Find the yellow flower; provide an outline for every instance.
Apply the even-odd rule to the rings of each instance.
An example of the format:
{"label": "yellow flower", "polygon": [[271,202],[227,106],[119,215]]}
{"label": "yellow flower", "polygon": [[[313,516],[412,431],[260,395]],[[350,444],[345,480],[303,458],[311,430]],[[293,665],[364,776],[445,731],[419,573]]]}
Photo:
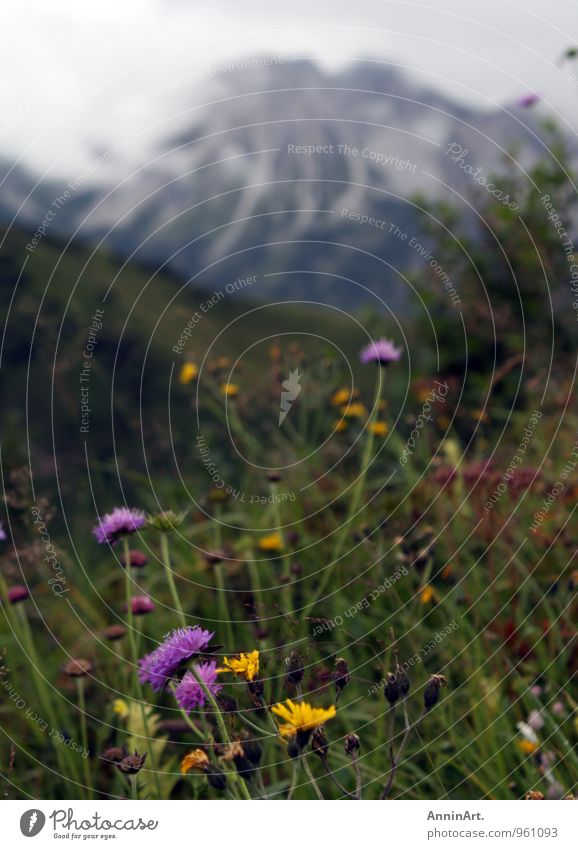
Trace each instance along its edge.
{"label": "yellow flower", "polygon": [[183,757],[180,768],[181,774],[185,775],[190,771],[196,769],[206,771],[209,766],[209,759],[205,751],[198,748],[193,750]]}
{"label": "yellow flower", "polygon": [[431,601],[434,596],[434,591],[431,585],[426,585],[422,590],[420,594],[420,600],[423,605],[427,604]]}
{"label": "yellow flower", "polygon": [[315,708],[304,702],[300,702],[296,703],[289,699],[284,704],[280,703],[271,707],[271,711],[285,721],[284,724],[279,725],[279,732],[282,737],[290,737],[294,735],[298,732],[305,732],[310,731],[325,723],[336,715],[336,707],[332,706],[326,709],[322,708]]}
{"label": "yellow flower", "polygon": [[331,397],[330,402],[332,406],[343,406],[348,404],[352,400],[358,397],[358,391],[354,389],[351,390],[347,389],[340,389],[335,392]]}
{"label": "yellow flower", "polygon": [[112,704],[112,711],[122,719],[126,719],[129,714],[129,710],[128,706],[125,701],[119,698],[114,700]]}
{"label": "yellow flower", "polygon": [[347,429],[348,425],[347,421],[343,419],[342,419],[334,423],[334,432],[338,433],[343,431]]}
{"label": "yellow flower", "polygon": [[380,421],[376,421],[369,424],[368,427],[369,431],[373,433],[374,435],[384,437],[388,434],[389,428],[386,422]]}
{"label": "yellow flower", "polygon": [[261,551],[267,552],[280,551],[283,547],[281,535],[277,533],[262,536],[258,543],[258,546]]}
{"label": "yellow flower", "polygon": [[194,363],[190,362],[185,362],[182,366],[180,370],[179,377],[179,382],[182,384],[188,384],[198,376],[198,367]]}
{"label": "yellow flower", "polygon": [[238,676],[243,678],[248,681],[252,681],[259,672],[259,650],[254,650],[249,653],[242,652],[238,656],[230,659],[226,657],[223,659],[224,667],[217,670],[219,672],[232,672]]}
{"label": "yellow flower", "polygon": [[228,397],[234,397],[238,395],[239,391],[239,385],[232,383],[224,383],[221,387],[223,394]]}
{"label": "yellow flower", "polygon": [[345,406],[341,408],[342,415],[346,418],[364,418],[367,414],[367,409],[361,402],[355,402]]}
{"label": "yellow flower", "polygon": [[531,755],[535,753],[539,747],[539,744],[529,741],[531,740],[523,739],[518,741],[518,746],[524,755]]}

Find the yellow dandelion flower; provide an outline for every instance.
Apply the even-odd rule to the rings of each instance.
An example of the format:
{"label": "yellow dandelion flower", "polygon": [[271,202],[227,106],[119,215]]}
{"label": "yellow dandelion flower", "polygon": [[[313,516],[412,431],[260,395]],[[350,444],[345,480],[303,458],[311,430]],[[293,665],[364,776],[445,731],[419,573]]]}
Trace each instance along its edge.
{"label": "yellow dandelion flower", "polygon": [[361,402],[355,402],[348,405],[342,407],[341,411],[342,415],[346,418],[362,418],[367,416],[367,409]]}
{"label": "yellow dandelion flower", "polygon": [[526,739],[518,740],[518,746],[522,753],[526,755],[531,755],[535,753],[539,748],[539,744]]}
{"label": "yellow dandelion flower", "polygon": [[284,703],[280,703],[271,707],[271,711],[282,719],[284,723],[279,725],[279,732],[282,737],[290,737],[299,732],[308,732],[323,724],[336,715],[336,709],[333,705],[328,708],[315,708],[304,702],[296,703],[289,699]]}
{"label": "yellow dandelion flower", "polygon": [[197,378],[198,374],[198,368],[195,363],[189,362],[185,362],[182,366],[179,373],[179,382],[184,385],[188,384],[193,380]]}
{"label": "yellow dandelion flower", "polygon": [[389,428],[386,422],[380,421],[376,421],[369,424],[368,427],[369,431],[376,435],[376,436],[385,437],[389,431]]}
{"label": "yellow dandelion flower", "polygon": [[127,704],[124,700],[119,698],[114,700],[112,704],[112,709],[114,714],[118,715],[122,719],[126,719],[129,714],[129,709]]}
{"label": "yellow dandelion flower", "polygon": [[223,661],[224,666],[216,671],[220,672],[232,672],[236,675],[243,678],[248,681],[252,681],[259,672],[259,650],[254,650],[248,653],[241,652],[237,657],[227,658],[226,656]]}
{"label": "yellow dandelion flower", "polygon": [[426,585],[422,590],[420,594],[420,600],[423,605],[427,604],[433,599],[434,595],[434,591],[431,585]]}
{"label": "yellow dandelion flower", "polygon": [[335,422],[334,427],[334,432],[338,433],[341,432],[345,431],[348,427],[348,423],[346,420],[342,419],[340,420]]}
{"label": "yellow dandelion flower", "polygon": [[221,385],[221,390],[225,396],[230,397],[234,397],[238,395],[240,390],[238,385],[233,383],[225,383]]}
{"label": "yellow dandelion flower", "polygon": [[205,751],[198,748],[193,750],[183,757],[180,767],[181,774],[185,775],[192,770],[198,769],[204,771],[206,771],[209,767],[209,758]]}
{"label": "yellow dandelion flower", "polygon": [[340,407],[346,405],[351,401],[357,398],[359,394],[357,390],[353,389],[352,390],[346,389],[339,389],[331,396],[330,401],[331,405]]}
{"label": "yellow dandelion flower", "polygon": [[261,537],[258,543],[258,546],[261,551],[266,552],[280,551],[283,546],[281,535],[277,532]]}

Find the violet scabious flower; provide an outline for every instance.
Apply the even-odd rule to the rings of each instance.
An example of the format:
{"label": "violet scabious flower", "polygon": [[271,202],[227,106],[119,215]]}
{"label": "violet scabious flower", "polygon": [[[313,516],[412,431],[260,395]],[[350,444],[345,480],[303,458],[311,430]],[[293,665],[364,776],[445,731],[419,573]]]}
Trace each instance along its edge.
{"label": "violet scabious flower", "polygon": [[383,338],[372,342],[361,350],[360,355],[360,359],[363,364],[367,364],[373,362],[377,362],[382,366],[386,366],[392,362],[400,360],[401,354],[401,350],[396,348],[391,341]]}
{"label": "violet scabious flower", "polygon": [[127,534],[133,533],[144,526],[146,522],[146,517],[144,512],[133,508],[121,507],[116,507],[112,512],[100,517],[98,525],[93,528],[93,533],[96,539],[99,544],[114,544],[118,539]]}
{"label": "violet scabious flower", "polygon": [[[179,707],[187,713],[197,708],[201,708],[205,706],[207,698],[203,689],[191,671],[187,671],[180,682],[175,689],[174,694]],[[210,693],[214,696],[218,694],[222,688],[222,685],[216,683],[217,675],[217,664],[215,660],[204,664],[195,664],[194,667],[196,673],[206,686]]]}
{"label": "violet scabious flower", "polygon": [[205,650],[214,634],[195,625],[175,630],[166,635],[162,643],[151,653],[139,660],[139,681],[150,684],[155,691],[161,691],[175,675],[182,663],[188,660],[194,655]]}
{"label": "violet scabious flower", "polygon": [[540,96],[535,92],[528,92],[519,98],[518,102],[518,106],[522,108],[530,108],[540,101]]}

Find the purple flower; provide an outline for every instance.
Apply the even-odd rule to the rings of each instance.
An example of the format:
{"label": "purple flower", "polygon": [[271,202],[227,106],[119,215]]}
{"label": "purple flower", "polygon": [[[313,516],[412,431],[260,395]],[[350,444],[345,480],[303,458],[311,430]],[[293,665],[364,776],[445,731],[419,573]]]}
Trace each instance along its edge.
{"label": "purple flower", "polygon": [[371,343],[362,349],[360,353],[360,359],[363,364],[374,362],[378,362],[381,366],[386,366],[390,363],[399,360],[401,356],[401,350],[396,348],[391,341],[382,338]]}
{"label": "purple flower", "polygon": [[139,678],[141,683],[149,683],[156,692],[162,690],[174,676],[183,662],[206,649],[214,634],[195,625],[175,630],[166,635],[162,643],[151,653],[139,660]]}
{"label": "purple flower", "polygon": [[93,528],[93,533],[98,543],[102,544],[106,543],[113,544],[122,536],[136,531],[145,525],[146,519],[144,512],[133,508],[121,507],[117,507],[111,512],[99,518],[99,524]]}
{"label": "purple flower", "polygon": [[0,521],[0,541],[4,541],[7,539],[7,535],[5,530],[4,527],[4,523]]}
{"label": "purple flower", "polygon": [[[154,602],[147,596],[136,596],[131,599],[131,608],[133,615],[144,615],[153,612],[155,608]],[[126,610],[126,603],[125,608]]]}
{"label": "purple flower", "polygon": [[533,92],[528,92],[519,98],[518,102],[518,106],[522,108],[530,108],[540,101],[540,97],[537,93]]}
{"label": "purple flower", "polygon": [[[200,708],[204,707],[207,700],[203,689],[191,671],[187,671],[183,677],[182,681],[176,687],[174,692],[176,700],[180,708],[189,713],[196,708]],[[207,663],[194,665],[195,671],[205,684],[212,695],[216,695],[222,688],[222,685],[216,683],[217,675],[217,664],[214,660]]]}

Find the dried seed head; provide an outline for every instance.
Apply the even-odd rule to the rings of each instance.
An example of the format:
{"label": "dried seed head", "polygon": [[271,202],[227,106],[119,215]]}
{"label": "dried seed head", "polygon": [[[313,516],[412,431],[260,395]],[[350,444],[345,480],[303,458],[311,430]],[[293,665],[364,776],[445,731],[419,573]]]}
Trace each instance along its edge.
{"label": "dried seed head", "polygon": [[524,800],[542,800],[545,798],[543,792],[533,790],[526,793],[524,798],[526,799]]}
{"label": "dried seed head", "polygon": [[447,686],[447,680],[445,676],[436,674],[430,677],[424,689],[424,706],[426,710],[429,710],[438,702],[440,693],[440,688]]}
{"label": "dried seed head", "polygon": [[345,737],[344,746],[345,752],[348,756],[352,756],[360,750],[360,739],[358,735],[354,733],[350,733]]}
{"label": "dried seed head", "polygon": [[322,761],[326,759],[329,746],[329,742],[324,730],[320,725],[314,732],[311,742],[311,749]]}
{"label": "dried seed head", "polygon": [[350,675],[348,666],[346,662],[343,658],[336,658],[335,665],[334,680],[336,691],[336,698],[340,697],[343,691],[350,681]]}
{"label": "dried seed head", "polygon": [[92,665],[91,661],[84,659],[71,659],[64,667],[64,673],[68,676],[78,678],[88,675],[92,670]]}
{"label": "dried seed head", "polygon": [[400,696],[400,691],[397,679],[394,673],[388,672],[385,677],[384,691],[384,695],[389,704],[393,706],[398,700]]}
{"label": "dried seed head", "polygon": [[279,482],[281,479],[281,475],[280,471],[276,470],[269,470],[267,474],[267,478],[269,482]]}
{"label": "dried seed head", "polygon": [[286,681],[293,686],[300,684],[304,677],[303,660],[299,653],[293,650],[285,660],[286,670]]}
{"label": "dried seed head", "polygon": [[147,756],[147,752],[140,756],[136,751],[132,755],[128,755],[121,760],[117,765],[120,771],[128,775],[133,775],[138,773],[144,765]]}

